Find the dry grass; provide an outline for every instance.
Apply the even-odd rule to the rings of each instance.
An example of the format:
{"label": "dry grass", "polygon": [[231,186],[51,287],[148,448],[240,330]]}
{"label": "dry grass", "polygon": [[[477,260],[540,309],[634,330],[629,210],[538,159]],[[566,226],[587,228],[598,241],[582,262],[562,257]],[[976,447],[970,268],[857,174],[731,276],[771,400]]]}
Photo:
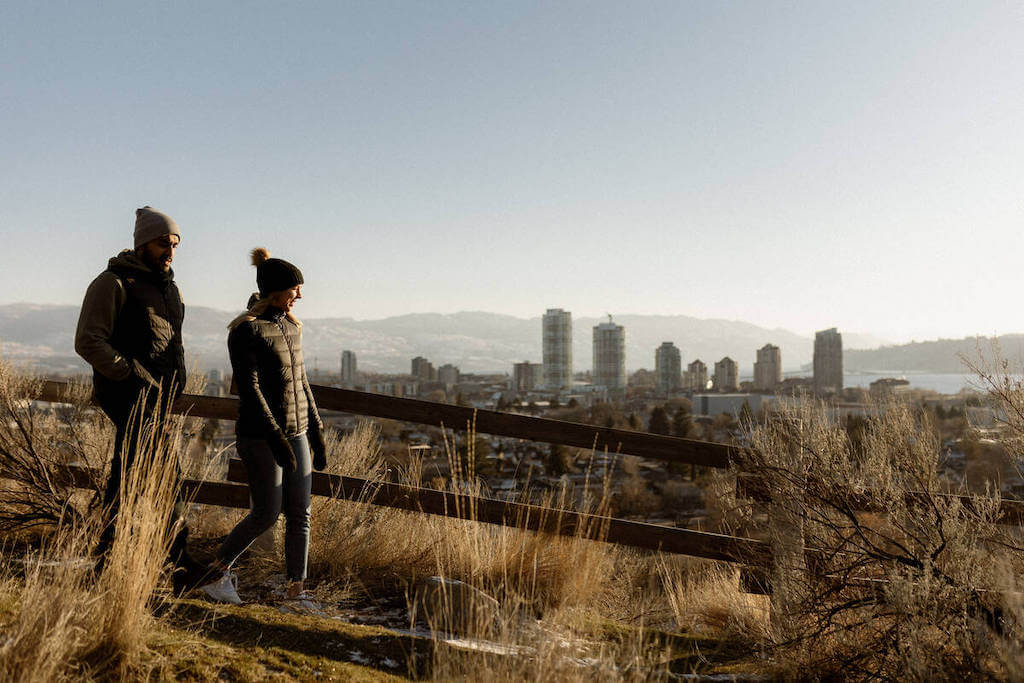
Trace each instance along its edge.
{"label": "dry grass", "polygon": [[[431,516],[343,501],[318,500],[314,503],[310,558],[315,571],[337,579],[356,573],[390,572],[414,583],[425,576],[439,575],[463,581],[509,601],[531,605],[535,609],[580,603],[604,589],[613,561],[614,549],[578,538],[555,537],[462,520]],[[351,434],[338,442],[329,459],[332,472],[357,475],[381,482],[385,472],[374,424],[365,421]],[[474,496],[485,495],[478,481],[450,483],[451,491]],[[568,507],[566,494],[549,498],[548,505]],[[402,478],[412,483],[419,480],[416,463]],[[460,460],[459,454],[449,454],[454,461]],[[458,461],[454,471],[461,471]]]}
{"label": "dry grass", "polygon": [[758,643],[767,641],[770,636],[769,607],[767,596],[744,593],[740,588],[739,569],[718,563],[683,557],[672,558],[661,556],[658,563],[659,574],[665,589],[665,596],[671,607],[676,629],[683,632],[698,634],[713,634],[727,639]]}
{"label": "dry grass", "polygon": [[[102,574],[96,578],[87,551],[96,544],[98,529],[96,516],[67,514],[72,504],[71,493],[58,488],[64,507],[37,550],[23,558],[24,576],[16,608],[4,629],[6,637],[0,649],[0,679],[52,681],[102,676],[122,677],[137,669],[153,624],[152,601],[171,539],[168,528],[177,492],[172,459],[179,446],[180,422],[178,428],[157,434],[145,432],[136,464],[123,480],[121,510],[117,519],[116,536]],[[26,405],[18,418],[0,427],[9,443],[16,429],[31,452],[41,453],[46,435]],[[56,460],[39,459],[35,476],[45,478]],[[18,583],[9,565],[2,582],[9,587]],[[26,387],[6,385],[5,389],[19,391]],[[35,425],[31,431],[24,430],[26,424]]]}
{"label": "dry grass", "polygon": [[[321,500],[314,503],[311,554],[313,573],[342,581],[357,576],[369,582],[385,573],[405,584],[411,609],[423,616],[437,639],[431,673],[437,679],[552,680],[650,680],[665,675],[667,654],[664,643],[653,645],[644,629],[649,624],[668,629],[698,627],[706,634],[738,638],[765,633],[765,599],[740,594],[735,572],[723,570],[714,564],[660,561],[659,557],[585,539],[586,529],[577,537],[553,536],[461,520],[423,515],[350,502]],[[333,471],[381,480],[384,468],[373,423],[365,423],[335,446],[330,462]],[[462,656],[446,644],[444,633],[468,633],[486,637],[495,651]],[[440,591],[440,609],[427,609],[421,582],[430,575],[460,581],[465,586]],[[445,440],[452,471],[473,473],[473,453],[456,453],[452,440]],[[630,625],[610,642],[604,633],[595,636],[593,624],[606,619]],[[542,500],[545,507],[570,510],[573,496],[565,489]],[[448,482],[449,491],[475,496],[484,494],[479,483],[473,480]],[[584,503],[590,512],[604,513],[608,507],[608,485],[602,499]],[[402,478],[412,484],[421,480],[415,460]],[[674,620],[668,605],[673,599],[680,612]]]}

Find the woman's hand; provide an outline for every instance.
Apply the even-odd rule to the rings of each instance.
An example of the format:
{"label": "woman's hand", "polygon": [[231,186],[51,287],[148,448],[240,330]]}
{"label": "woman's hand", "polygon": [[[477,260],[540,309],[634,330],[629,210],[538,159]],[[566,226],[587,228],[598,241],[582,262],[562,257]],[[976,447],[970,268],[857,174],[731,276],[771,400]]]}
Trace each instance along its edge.
{"label": "woman's hand", "polygon": [[310,448],[312,455],[312,464],[314,469],[320,471],[324,470],[327,464],[326,457],[326,445],[321,430],[318,428],[311,426],[307,433]]}
{"label": "woman's hand", "polygon": [[294,452],[290,444],[284,434],[279,430],[275,430],[267,439],[273,456],[278,465],[287,471],[293,471],[296,467],[296,460]]}

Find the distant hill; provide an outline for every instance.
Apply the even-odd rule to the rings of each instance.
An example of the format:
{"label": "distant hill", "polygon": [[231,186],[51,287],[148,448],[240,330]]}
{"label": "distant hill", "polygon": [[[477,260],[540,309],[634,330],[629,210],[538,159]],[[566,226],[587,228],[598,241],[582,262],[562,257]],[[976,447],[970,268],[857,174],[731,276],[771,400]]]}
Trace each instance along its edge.
{"label": "distant hill", "polygon": [[[844,350],[844,369],[848,372],[885,372],[898,373],[917,372],[940,373],[958,373],[966,371],[960,355],[977,360],[979,349],[985,357],[991,360],[993,339],[982,337],[968,337],[961,339],[941,339],[936,341],[916,342],[902,345],[884,346],[869,350]],[[1024,334],[1013,334],[996,337],[1003,358],[1013,361],[1024,359]]]}
{"label": "distant hill", "polygon": [[[421,354],[436,364],[453,363],[465,372],[509,371],[515,361],[541,362],[541,317],[527,319],[485,312],[463,312],[452,314],[410,314],[375,320],[356,320],[349,318],[304,319],[304,348],[307,366],[337,372],[342,349],[354,350],[361,370],[386,372],[408,372],[410,359]],[[811,362],[813,340],[782,329],[769,330],[744,322],[683,316],[621,315],[614,320],[626,328],[627,369],[654,368],[654,350],[664,341],[672,341],[681,349],[684,365],[699,357],[709,366],[726,355],[739,362],[741,374],[751,374],[756,350],[768,342],[781,347],[784,368],[794,369]],[[79,307],[15,304],[0,306],[0,355],[18,361],[36,361],[48,372],[64,372],[86,369],[73,350],[73,338]],[[187,353],[203,367],[227,368],[226,325],[236,313],[190,305],[187,310],[184,332]],[[574,368],[589,369],[592,363],[592,328],[604,318],[574,318]],[[882,340],[844,332],[845,346],[878,345]]]}

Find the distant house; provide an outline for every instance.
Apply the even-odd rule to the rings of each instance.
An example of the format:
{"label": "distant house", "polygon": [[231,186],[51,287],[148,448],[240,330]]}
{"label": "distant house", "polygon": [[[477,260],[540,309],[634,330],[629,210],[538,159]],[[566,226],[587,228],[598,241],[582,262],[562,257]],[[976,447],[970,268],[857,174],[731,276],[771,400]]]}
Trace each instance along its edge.
{"label": "distant house", "polygon": [[885,377],[871,382],[869,386],[869,394],[874,398],[883,398],[888,396],[892,396],[909,392],[910,382],[902,378],[897,378]]}

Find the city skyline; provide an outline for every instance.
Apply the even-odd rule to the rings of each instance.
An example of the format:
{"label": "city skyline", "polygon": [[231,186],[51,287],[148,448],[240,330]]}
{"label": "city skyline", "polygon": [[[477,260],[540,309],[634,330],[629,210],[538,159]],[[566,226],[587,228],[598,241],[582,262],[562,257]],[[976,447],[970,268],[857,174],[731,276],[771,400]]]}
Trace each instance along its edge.
{"label": "city skyline", "polygon": [[255,287],[247,251],[258,244],[302,267],[307,285],[298,312],[302,317],[382,318],[405,313],[481,310],[527,317],[553,299],[580,318],[638,313],[738,320],[808,336],[830,324],[892,342],[1024,332],[1024,314],[1005,302],[1018,283],[1015,255],[1023,249],[1024,143],[1024,18],[1016,4],[1003,2],[764,3],[751,1],[696,3],[369,4],[308,3],[299,8],[256,2],[241,13],[230,5],[115,3],[104,11],[85,5],[10,4],[0,8],[0,58],[5,62],[0,222],[7,259],[0,273],[0,301],[75,305],[108,258],[129,244],[135,208],[148,203],[169,213],[182,227],[182,243],[174,267],[187,305],[237,311]]}

